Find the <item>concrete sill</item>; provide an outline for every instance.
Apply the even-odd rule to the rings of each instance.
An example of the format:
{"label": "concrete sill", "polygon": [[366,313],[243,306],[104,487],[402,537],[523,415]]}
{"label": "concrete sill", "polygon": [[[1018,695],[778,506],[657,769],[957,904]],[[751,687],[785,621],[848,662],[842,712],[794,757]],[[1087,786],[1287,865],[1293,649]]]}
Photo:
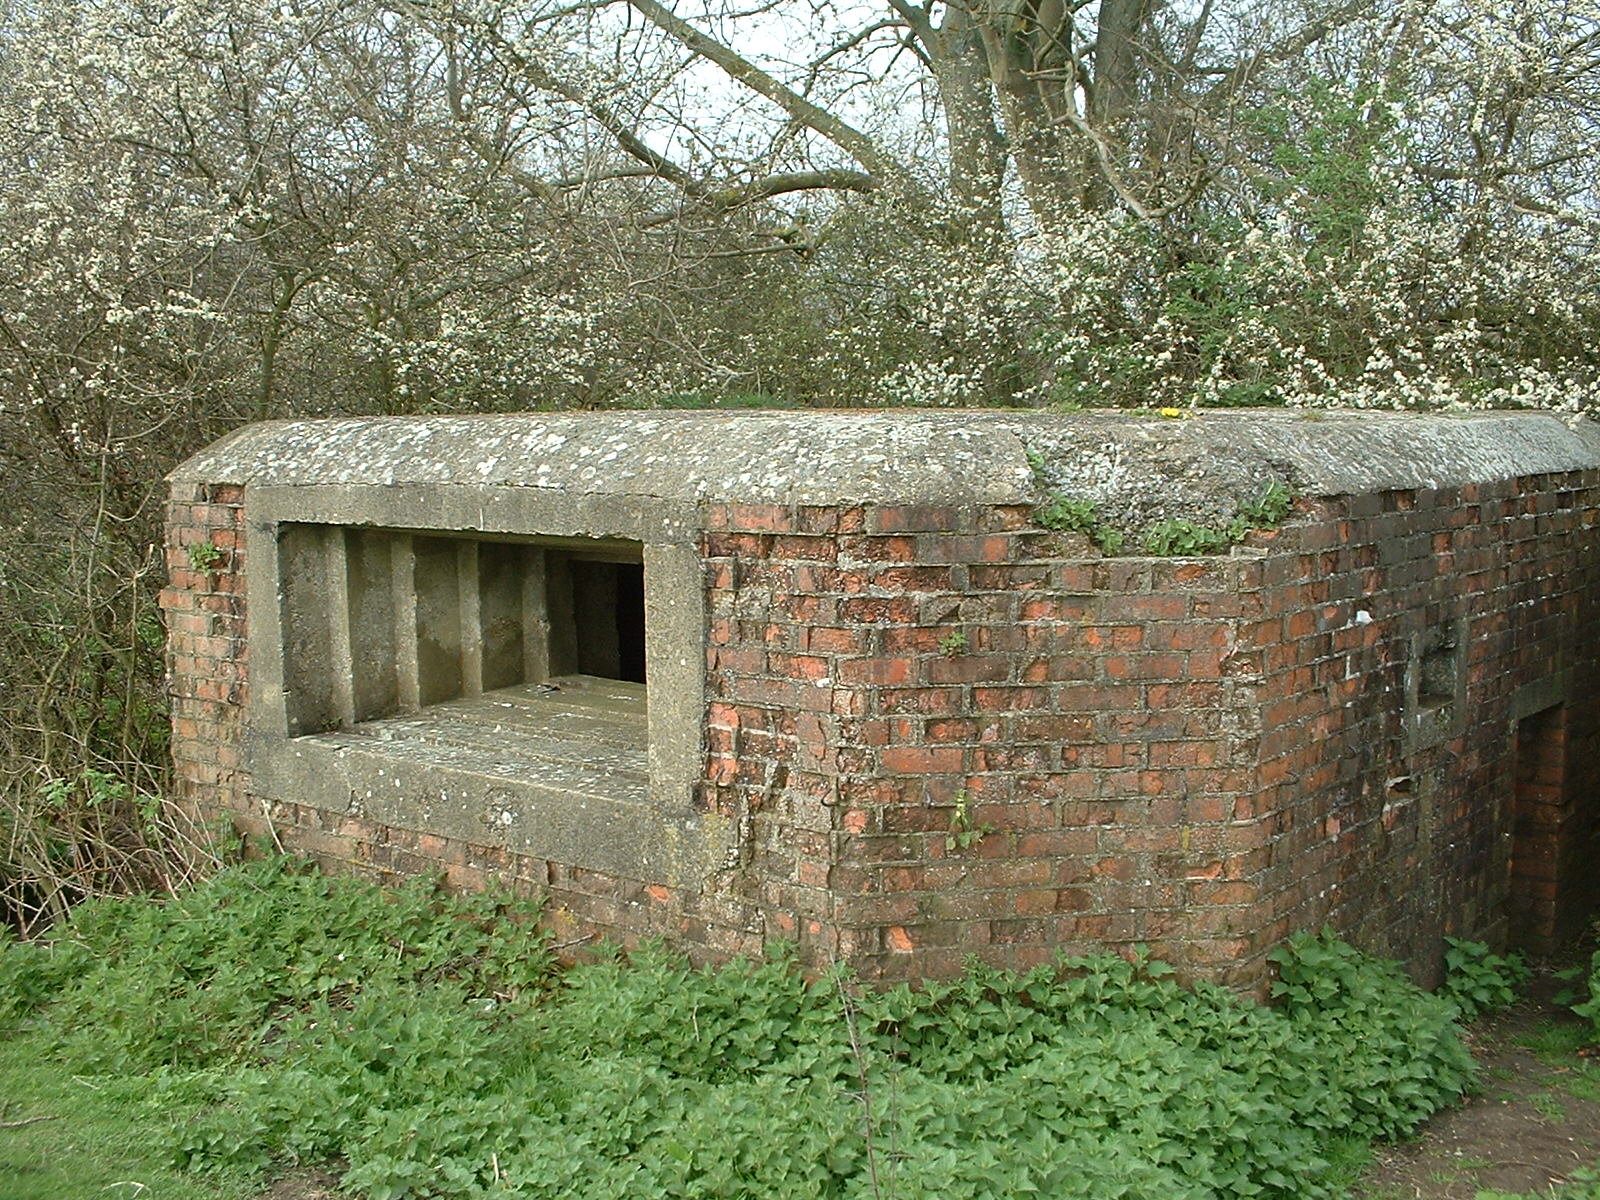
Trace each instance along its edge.
{"label": "concrete sill", "polygon": [[429,706],[421,711],[364,722],[351,728],[284,739],[257,739],[249,755],[258,790],[330,811],[360,815],[391,825],[632,877],[664,852],[661,815],[650,805],[645,685],[586,676],[566,676],[550,681],[555,686],[521,685]]}
{"label": "concrete sill", "polygon": [[393,757],[399,762],[429,764],[508,778],[603,800],[646,803],[648,784],[645,685],[580,675],[558,677],[543,685],[521,685],[432,705],[420,711],[363,722],[348,729],[301,737],[294,741]]}

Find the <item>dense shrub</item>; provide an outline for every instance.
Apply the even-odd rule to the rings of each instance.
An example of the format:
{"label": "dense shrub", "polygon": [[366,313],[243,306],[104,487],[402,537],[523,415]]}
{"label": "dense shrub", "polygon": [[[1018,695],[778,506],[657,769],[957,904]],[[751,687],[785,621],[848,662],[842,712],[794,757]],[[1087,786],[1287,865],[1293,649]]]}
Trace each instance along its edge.
{"label": "dense shrub", "polygon": [[227,1066],[282,1054],[287,1025],[319,1010],[344,1009],[357,997],[452,987],[486,1001],[543,984],[552,961],[533,923],[538,906],[491,896],[458,897],[440,893],[427,880],[389,891],[353,880],[324,878],[288,858],[222,870],[208,882],[166,901],[143,898],[104,898],[83,903],[49,941],[9,947],[0,960],[0,1014],[16,1015],[51,1000],[47,1031],[81,1070],[127,1074],[161,1067]]}

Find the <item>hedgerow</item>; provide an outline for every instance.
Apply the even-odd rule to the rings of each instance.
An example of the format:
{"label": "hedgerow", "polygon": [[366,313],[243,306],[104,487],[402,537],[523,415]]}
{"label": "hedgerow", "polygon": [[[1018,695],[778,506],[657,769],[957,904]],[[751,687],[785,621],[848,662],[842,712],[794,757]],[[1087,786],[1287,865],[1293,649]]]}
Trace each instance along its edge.
{"label": "hedgerow", "polygon": [[349,1194],[373,1200],[652,1197],[1320,1197],[1340,1194],[1354,1144],[1402,1135],[1472,1085],[1473,1064],[1456,1033],[1456,1005],[1418,990],[1393,965],[1365,957],[1328,936],[1299,936],[1278,951],[1278,1004],[1260,1007],[1212,984],[1180,985],[1162,962],[1106,956],[1069,958],[1022,975],[974,967],[958,981],[870,992],[839,972],[808,981],[781,949],[768,960],[697,970],[658,946],[581,965],[557,976],[526,906],[321,878],[281,861],[232,868],[171,902],[104,901],[82,906],[50,941],[0,950],[0,1022],[166,1117],[170,1155],[193,1170],[336,1163]]}

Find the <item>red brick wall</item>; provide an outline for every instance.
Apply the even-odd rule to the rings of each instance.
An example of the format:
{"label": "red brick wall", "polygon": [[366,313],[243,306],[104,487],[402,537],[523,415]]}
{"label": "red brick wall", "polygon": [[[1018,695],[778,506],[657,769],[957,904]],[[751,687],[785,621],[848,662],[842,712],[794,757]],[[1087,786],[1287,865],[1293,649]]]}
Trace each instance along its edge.
{"label": "red brick wall", "polygon": [[[1358,497],[1318,505],[1308,520],[1283,531],[1265,569],[1262,619],[1243,633],[1265,662],[1257,805],[1271,816],[1270,860],[1260,879],[1273,935],[1326,922],[1360,944],[1406,960],[1426,979],[1435,978],[1445,934],[1506,941],[1513,902],[1521,905],[1525,879],[1509,877],[1518,700],[1570,684],[1572,758],[1587,778],[1566,780],[1571,796],[1593,797],[1596,738],[1595,705],[1597,568],[1593,538],[1597,495],[1592,475]],[[1459,731],[1430,747],[1409,747],[1402,727],[1406,665],[1424,628],[1453,622],[1465,630],[1460,669],[1466,674]],[[1565,819],[1562,846],[1567,859],[1595,848],[1596,818],[1591,801]],[[1595,899],[1569,867],[1562,906],[1566,932],[1575,932]],[[1352,621],[1363,610],[1373,618],[1367,625]]]}
{"label": "red brick wall", "polygon": [[[559,937],[668,935],[704,959],[756,948],[765,937],[794,938],[814,965],[844,957],[873,979],[953,974],[969,956],[1025,968],[1057,952],[1142,943],[1195,972],[1250,987],[1266,979],[1266,954],[1287,931],[1328,922],[1367,947],[1407,958],[1428,978],[1446,933],[1505,938],[1513,888],[1531,895],[1537,839],[1529,836],[1510,875],[1518,699],[1569,680],[1561,815],[1549,840],[1551,930],[1578,908],[1577,857],[1592,848],[1596,561],[1583,536],[1596,523],[1596,479],[1566,477],[1446,491],[1389,493],[1305,504],[1289,525],[1224,558],[1100,558],[1082,537],[1039,531],[1026,508],[708,506],[704,514],[707,760],[697,803],[738,823],[738,858],[698,890],[622,879],[306,809],[289,797],[254,797],[236,771],[244,671],[238,490],[222,487],[174,497],[170,626],[177,764],[188,797],[345,868],[380,874],[436,870],[463,887],[497,876],[549,893]],[[1406,670],[1427,627],[1464,629],[1462,730],[1433,746],[1413,747],[1404,733]],[[197,541],[227,552],[216,572],[192,572],[184,546]],[[950,848],[950,825],[960,804],[982,837]]]}
{"label": "red brick wall", "polygon": [[[168,636],[169,695],[172,713],[177,802],[193,814],[210,821],[224,804],[241,796],[240,755],[248,680],[245,616],[242,487],[221,485],[176,485],[169,504],[167,546],[168,584],[159,597]],[[209,570],[198,568],[208,557],[216,560]]]}
{"label": "red brick wall", "polygon": [[[710,785],[720,808],[751,814],[752,849],[746,889],[817,958],[841,954],[873,978],[955,973],[968,955],[1023,968],[1056,952],[1144,940],[1203,969],[1221,971],[1265,948],[1250,941],[1263,828],[1247,807],[1254,664],[1237,659],[1236,627],[1261,585],[1258,557],[1189,561],[1095,558],[1082,537],[1043,534],[1025,509],[799,509],[725,505],[710,512],[706,547],[710,605]],[[974,828],[992,829],[965,848],[947,844],[959,794]]]}

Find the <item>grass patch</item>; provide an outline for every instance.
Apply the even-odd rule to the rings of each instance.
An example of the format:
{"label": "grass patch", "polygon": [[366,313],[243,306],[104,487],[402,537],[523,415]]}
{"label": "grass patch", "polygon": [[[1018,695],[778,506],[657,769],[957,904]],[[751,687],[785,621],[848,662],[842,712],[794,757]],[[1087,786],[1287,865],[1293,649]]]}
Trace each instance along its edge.
{"label": "grass patch", "polygon": [[[1600,1102],[1600,1063],[1582,1055],[1592,1043],[1592,1030],[1589,1025],[1565,1021],[1545,1020],[1516,1039],[1517,1044],[1529,1050],[1543,1065],[1552,1069],[1551,1083],[1573,1099],[1585,1102]],[[1535,1097],[1534,1103],[1554,1103],[1556,1098],[1552,1096],[1544,1102]]]}
{"label": "grass patch", "polygon": [[1600,1067],[1589,1061],[1581,1061],[1566,1074],[1560,1077],[1563,1089],[1574,1099],[1585,1102],[1600,1102]]}
{"label": "grass patch", "polygon": [[1586,1025],[1568,1021],[1544,1020],[1516,1039],[1518,1044],[1529,1050],[1546,1065],[1570,1065],[1590,1040],[1593,1031]]}
{"label": "grass patch", "polygon": [[[0,1195],[10,1200],[133,1200],[134,1196],[167,1200],[233,1200],[255,1192],[245,1172],[220,1172],[207,1179],[178,1169],[160,1143],[189,1114],[166,1111],[148,1101],[148,1085],[144,1079],[75,1078],[66,1066],[53,1059],[46,1038],[36,1033],[0,1037],[0,1096],[8,1097],[0,1121],[11,1125],[0,1129]],[[43,1117],[29,1124],[11,1124]]]}
{"label": "grass patch", "polygon": [[1514,1193],[1495,1190],[1479,1190],[1476,1194],[1476,1200],[1600,1200],[1600,1170],[1592,1164],[1575,1170],[1567,1182],[1548,1189],[1521,1193]]}
{"label": "grass patch", "polygon": [[[807,981],[787,957],[700,971],[656,947],[556,974],[525,908],[494,899],[454,899],[419,885],[391,893],[276,862],[231,869],[178,901],[89,904],[49,943],[0,951],[0,1010],[47,1073],[17,1086],[37,1112],[73,1088],[89,1090],[120,1125],[93,1152],[110,1182],[173,1166],[230,1185],[291,1164],[337,1164],[345,1190],[370,1200],[705,1197],[791,1198],[972,1197],[1324,1198],[1343,1194],[1374,1138],[1398,1138],[1471,1085],[1473,1065],[1457,1034],[1457,1004],[1416,990],[1393,965],[1368,959],[1329,937],[1297,937],[1278,952],[1277,1004],[1262,1008],[1213,985],[1179,986],[1163,963],[1075,957],[1021,976],[975,968],[954,983],[869,992],[842,975]],[[222,1195],[191,1182],[161,1195]]]}
{"label": "grass patch", "polygon": [[1550,1092],[1538,1092],[1528,1096],[1528,1103],[1541,1117],[1553,1123],[1565,1123],[1567,1119],[1567,1112],[1560,1098]]}

